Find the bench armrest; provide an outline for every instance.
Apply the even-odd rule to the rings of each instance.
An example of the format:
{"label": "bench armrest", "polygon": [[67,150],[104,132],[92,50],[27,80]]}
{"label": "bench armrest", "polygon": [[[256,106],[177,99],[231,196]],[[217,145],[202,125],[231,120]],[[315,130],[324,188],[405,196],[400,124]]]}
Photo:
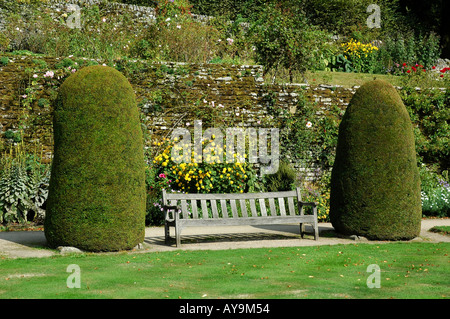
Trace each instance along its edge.
{"label": "bench armrest", "polygon": [[300,206],[311,206],[313,207],[318,206],[318,203],[316,202],[299,202]]}
{"label": "bench armrest", "polygon": [[165,220],[169,220],[169,216],[168,213],[170,210],[174,210],[174,219],[177,219],[179,212],[179,207],[176,205],[163,205],[162,207],[164,211],[164,218]]}
{"label": "bench armrest", "polygon": [[178,206],[174,205],[164,205],[161,207],[165,210],[179,209],[178,208]]}
{"label": "bench armrest", "polygon": [[317,209],[318,203],[316,202],[304,202],[300,201],[298,202],[299,206],[300,215],[304,215],[304,212],[303,208],[304,206],[308,206],[312,207],[312,211],[314,216],[317,218]]}

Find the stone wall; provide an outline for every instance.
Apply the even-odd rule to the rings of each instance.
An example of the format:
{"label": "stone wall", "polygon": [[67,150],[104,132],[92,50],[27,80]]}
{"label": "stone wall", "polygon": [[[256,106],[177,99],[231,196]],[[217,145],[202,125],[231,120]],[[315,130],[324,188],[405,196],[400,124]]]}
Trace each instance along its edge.
{"label": "stone wall", "polygon": [[[277,123],[267,111],[269,93],[272,98],[271,103],[277,107],[290,112],[296,111],[299,93],[326,109],[329,105],[337,105],[344,110],[355,90],[321,85],[315,86],[303,84],[277,85],[265,85],[262,78],[263,68],[258,65],[240,65],[166,63],[144,64],[133,74],[129,65],[122,71],[128,78],[136,93],[138,105],[141,111],[141,117],[149,142],[169,135],[174,127],[192,127],[195,119],[202,119],[204,128],[211,127],[223,128],[236,126],[251,127],[267,127],[267,123]],[[19,56],[9,56],[10,61],[6,66],[0,67],[0,128],[3,144],[12,143],[11,139],[4,138],[7,131],[16,133],[21,130],[25,131],[24,141],[28,146],[41,148],[45,159],[50,162],[52,155],[52,103],[63,80],[63,71],[56,67],[63,58]],[[25,106],[24,99],[30,86],[33,86],[35,95],[30,106]],[[47,69],[39,69],[36,64],[36,60],[46,61]],[[55,72],[52,79],[43,76],[48,71]],[[44,98],[49,104],[38,102]],[[120,60],[115,65],[120,69]]]}
{"label": "stone wall", "polygon": [[[202,120],[203,128],[214,127],[222,129],[228,127],[278,127],[281,131],[285,128],[277,126],[277,121],[268,111],[269,106],[292,113],[296,111],[300,94],[319,106],[316,117],[331,107],[339,107],[343,114],[357,87],[349,88],[338,86],[298,84],[265,84],[262,77],[263,69],[258,65],[239,65],[167,63],[147,63],[140,61],[132,62],[116,61],[115,67],[121,69],[135,90],[143,127],[146,134],[149,148],[152,142],[170,135],[171,131],[177,127],[192,128],[195,120]],[[27,146],[41,148],[45,161],[50,162],[52,155],[53,140],[52,123],[53,102],[68,70],[58,69],[57,65],[63,58],[19,56],[9,56],[10,62],[5,66],[0,67],[0,141],[0,148],[14,141],[10,138],[6,138],[6,132],[16,133],[22,130],[26,133],[23,139]],[[29,87],[33,87],[34,101],[27,107],[24,102]],[[43,69],[38,67],[36,60],[46,61],[47,67]],[[73,68],[90,60],[70,58],[78,63]],[[312,177],[315,165],[308,165],[310,170],[305,174]],[[51,79],[43,75],[50,70],[55,74]],[[140,65],[138,69],[132,67],[135,63]],[[298,170],[305,169],[297,163]],[[50,103],[41,103],[42,98]]]}

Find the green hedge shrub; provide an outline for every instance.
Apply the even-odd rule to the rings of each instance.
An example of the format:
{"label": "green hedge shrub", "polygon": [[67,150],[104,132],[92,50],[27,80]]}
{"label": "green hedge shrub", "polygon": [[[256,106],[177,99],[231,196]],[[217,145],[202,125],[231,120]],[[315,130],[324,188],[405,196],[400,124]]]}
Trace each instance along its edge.
{"label": "green hedge shrub", "polygon": [[335,229],[340,233],[361,235],[372,239],[391,240],[410,239],[419,235],[421,218],[421,198],[420,179],[417,165],[413,131],[409,115],[395,88],[390,84],[381,80],[367,82],[357,90],[348,107],[340,125],[336,155],[331,178],[330,219]]}
{"label": "green hedge shrub", "polygon": [[60,88],[54,112],[54,156],[50,182],[45,223],[45,234],[50,246],[73,246],[89,251],[113,251],[130,249],[143,242],[145,227],[144,223],[146,202],[145,175],[145,167],[143,147],[143,139],[134,92],[127,79],[117,70],[104,66],[90,66],[79,70],[64,81]]}

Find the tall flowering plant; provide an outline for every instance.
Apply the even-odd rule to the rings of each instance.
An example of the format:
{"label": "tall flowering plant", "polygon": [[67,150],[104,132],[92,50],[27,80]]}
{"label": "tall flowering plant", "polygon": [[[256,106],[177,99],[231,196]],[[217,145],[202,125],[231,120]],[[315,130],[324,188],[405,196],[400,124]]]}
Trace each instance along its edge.
{"label": "tall flowering plant", "polygon": [[[177,152],[181,151],[181,146],[177,145],[176,140],[170,140],[166,138],[161,142],[154,142],[154,146],[164,149],[153,159],[152,166],[155,171],[157,187],[161,189],[166,186],[170,187],[169,191],[179,191],[191,193],[222,193],[241,192],[248,191],[257,179],[256,172],[251,163],[236,161],[232,163],[226,163],[226,144],[223,149],[219,149],[212,150],[203,161],[199,161],[199,155],[195,151],[191,153],[191,162],[181,162],[181,155],[173,157]],[[202,141],[202,145],[208,145],[215,147],[214,137],[211,139]]]}
{"label": "tall flowering plant", "polygon": [[376,52],[378,51],[378,47],[375,46],[370,43],[366,44],[360,42],[353,39],[349,41],[341,44],[343,50],[344,58],[352,62],[352,65],[355,70],[359,72],[365,72],[369,73],[373,72],[376,62]]}

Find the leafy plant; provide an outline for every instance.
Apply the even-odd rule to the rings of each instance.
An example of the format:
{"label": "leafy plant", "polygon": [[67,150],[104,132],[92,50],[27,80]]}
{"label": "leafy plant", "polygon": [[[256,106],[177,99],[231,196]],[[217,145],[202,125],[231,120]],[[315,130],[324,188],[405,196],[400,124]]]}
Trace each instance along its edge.
{"label": "leafy plant", "polygon": [[258,20],[252,24],[251,31],[254,36],[254,43],[257,62],[264,65],[266,74],[271,69],[285,68],[289,71],[290,83],[293,79],[293,71],[305,72],[307,68],[312,65],[315,57],[313,53],[319,43],[317,29],[313,26],[309,24],[305,16],[298,7],[290,7],[286,5],[270,3],[263,10]]}
{"label": "leafy plant", "polygon": [[0,66],[6,66],[9,62],[9,58],[7,57],[1,57],[0,60]]}
{"label": "leafy plant", "polygon": [[34,155],[25,153],[20,145],[12,148],[10,154],[4,156],[1,161],[0,186],[0,223],[25,223],[30,220],[42,224],[45,214],[44,208],[48,193],[48,186],[50,174],[48,167],[39,163],[38,159]]}
{"label": "leafy plant", "polygon": [[278,169],[276,173],[263,176],[265,177],[263,182],[265,191],[273,192],[282,191],[287,191],[295,189],[297,180],[297,174],[295,170],[292,165],[284,160],[280,161]]}
{"label": "leafy plant", "polygon": [[331,58],[331,71],[353,72],[354,70],[352,66],[352,62],[349,60],[347,58],[344,54],[340,54]]}
{"label": "leafy plant", "polygon": [[[351,61],[352,65],[352,69],[358,72],[373,73],[376,63],[376,53],[379,49],[375,46],[370,43],[365,44],[355,40],[351,39],[350,41],[341,44],[344,50],[343,54],[345,59]],[[348,69],[344,71],[349,72]]]}

